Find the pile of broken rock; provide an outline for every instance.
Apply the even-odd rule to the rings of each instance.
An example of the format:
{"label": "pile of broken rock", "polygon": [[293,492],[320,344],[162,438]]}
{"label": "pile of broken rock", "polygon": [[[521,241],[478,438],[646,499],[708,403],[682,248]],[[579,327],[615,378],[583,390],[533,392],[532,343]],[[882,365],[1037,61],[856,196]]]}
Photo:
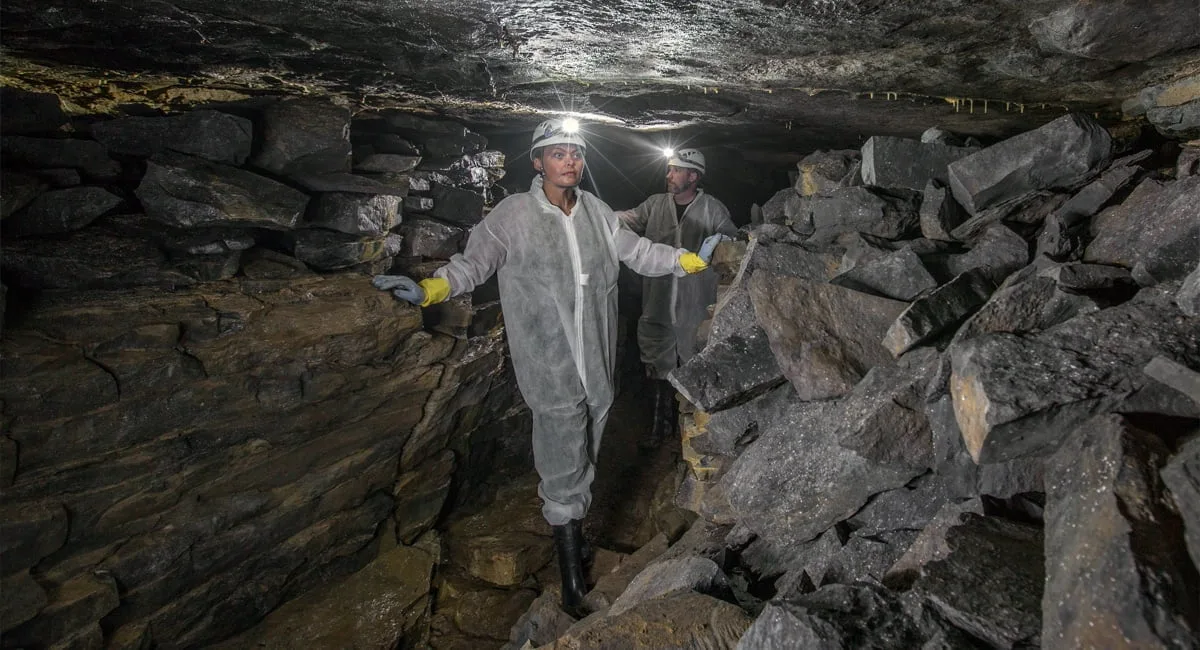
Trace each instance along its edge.
{"label": "pile of broken rock", "polygon": [[1189,164],[1195,152],[1185,147],[1177,170],[1146,170],[1150,152],[1117,152],[1108,131],[1084,116],[1070,115],[983,149],[876,136],[859,151],[818,152],[801,161],[796,185],[766,203],[745,244],[724,247],[715,264],[737,267],[719,300],[703,352],[673,374],[670,380],[695,410],[684,419],[685,456],[694,462],[676,502],[700,515],[692,530],[647,566],[615,600],[599,599],[597,612],[573,625],[531,627],[529,615],[513,630],[511,647],[653,647],[1058,648],[1138,646],[1186,649],[1200,644],[1200,437],[1200,180]]}

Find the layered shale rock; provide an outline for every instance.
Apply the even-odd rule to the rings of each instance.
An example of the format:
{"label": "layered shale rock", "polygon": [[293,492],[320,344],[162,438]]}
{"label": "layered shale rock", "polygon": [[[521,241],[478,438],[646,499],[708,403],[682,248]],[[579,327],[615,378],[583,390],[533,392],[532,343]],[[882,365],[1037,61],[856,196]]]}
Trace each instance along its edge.
{"label": "layered shale rock", "polygon": [[[3,333],[4,473],[3,587],[8,597],[0,621],[5,639],[29,647],[190,647],[210,644],[250,626],[305,590],[371,564],[351,581],[291,604],[239,643],[291,645],[335,638],[329,645],[417,643],[427,636],[432,555],[411,547],[440,520],[449,494],[473,483],[452,451],[468,440],[507,437],[496,431],[522,422],[523,409],[504,361],[503,330],[489,327],[469,341],[470,310],[457,337],[424,330],[421,311],[373,288],[362,272],[322,273],[332,268],[388,269],[401,251],[401,193],[349,170],[348,111],[310,101],[273,105],[261,115],[265,131],[254,139],[250,120],[215,111],[99,122],[90,130],[97,140],[5,136],[4,280],[22,292],[21,320],[7,322]],[[323,599],[362,600],[347,618],[315,616]],[[363,628],[382,604],[386,594],[389,627]],[[115,158],[144,161],[145,175],[127,175]],[[425,246],[416,261],[435,262],[453,251]],[[482,445],[473,463],[498,462]],[[55,172],[55,182],[41,180],[48,170],[73,170],[75,177]],[[516,442],[504,453],[525,458]]]}

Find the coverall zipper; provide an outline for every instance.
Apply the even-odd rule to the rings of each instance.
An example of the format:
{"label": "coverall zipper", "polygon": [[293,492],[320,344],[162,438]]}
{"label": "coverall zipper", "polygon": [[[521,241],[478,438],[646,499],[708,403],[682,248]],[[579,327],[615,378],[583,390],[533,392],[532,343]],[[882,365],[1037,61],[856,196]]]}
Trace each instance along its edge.
{"label": "coverall zipper", "polygon": [[[577,237],[573,225],[573,217],[559,211],[560,221],[564,226],[567,236],[569,250],[574,273],[575,295],[574,322],[575,330],[575,348],[574,352],[576,369],[582,383],[586,390],[588,383],[583,371],[583,321],[583,308],[584,288],[582,282],[582,262]],[[573,213],[581,207],[577,204]]]}

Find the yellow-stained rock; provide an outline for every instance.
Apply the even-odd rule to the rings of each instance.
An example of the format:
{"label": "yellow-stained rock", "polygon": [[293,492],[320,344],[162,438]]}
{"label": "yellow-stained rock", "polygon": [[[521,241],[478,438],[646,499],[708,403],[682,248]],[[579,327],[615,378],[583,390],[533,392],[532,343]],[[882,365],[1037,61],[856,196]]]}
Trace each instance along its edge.
{"label": "yellow-stained rock", "polygon": [[536,491],[536,475],[499,490],[494,502],[485,510],[452,523],[446,533],[447,546],[455,564],[462,567],[471,575],[494,585],[505,586],[517,585],[549,563],[553,556],[553,542],[550,529],[541,514],[541,503]]}

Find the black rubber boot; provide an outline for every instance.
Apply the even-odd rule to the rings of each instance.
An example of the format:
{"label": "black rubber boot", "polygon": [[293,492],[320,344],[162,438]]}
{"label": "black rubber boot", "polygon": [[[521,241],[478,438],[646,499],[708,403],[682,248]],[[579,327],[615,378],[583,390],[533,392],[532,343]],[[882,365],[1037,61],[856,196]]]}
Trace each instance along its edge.
{"label": "black rubber boot", "polygon": [[562,610],[574,618],[583,618],[587,613],[583,607],[583,599],[586,593],[586,587],[582,554],[583,537],[581,522],[574,519],[565,525],[552,526],[562,581]]}
{"label": "black rubber boot", "polygon": [[652,380],[653,388],[652,420],[649,435],[639,441],[639,446],[643,449],[657,449],[667,437],[669,429],[669,421],[667,414],[673,400],[673,388],[666,380]]}
{"label": "black rubber boot", "polygon": [[662,417],[663,440],[672,441],[677,440],[679,436],[678,420],[679,414],[679,403],[676,399],[676,392],[674,387],[666,380],[661,380],[663,398],[661,419]]}

